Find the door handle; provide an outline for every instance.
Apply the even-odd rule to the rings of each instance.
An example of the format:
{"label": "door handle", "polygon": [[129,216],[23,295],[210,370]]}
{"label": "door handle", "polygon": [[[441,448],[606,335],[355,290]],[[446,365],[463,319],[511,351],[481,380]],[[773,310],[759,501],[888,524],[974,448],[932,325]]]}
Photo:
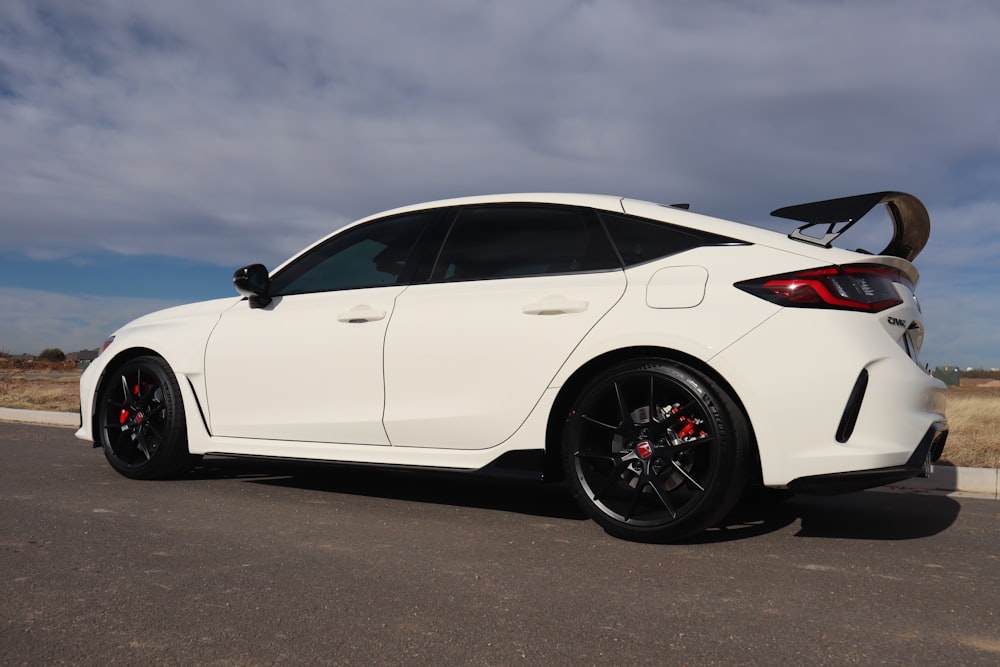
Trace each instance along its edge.
{"label": "door handle", "polygon": [[350,323],[361,323],[381,320],[385,318],[386,314],[384,310],[375,309],[365,305],[359,305],[345,312],[338,314],[337,319],[339,322]]}
{"label": "door handle", "polygon": [[585,311],[589,305],[587,301],[567,299],[559,296],[546,297],[536,302],[524,305],[522,309],[523,313],[529,315],[553,315],[579,313]]}

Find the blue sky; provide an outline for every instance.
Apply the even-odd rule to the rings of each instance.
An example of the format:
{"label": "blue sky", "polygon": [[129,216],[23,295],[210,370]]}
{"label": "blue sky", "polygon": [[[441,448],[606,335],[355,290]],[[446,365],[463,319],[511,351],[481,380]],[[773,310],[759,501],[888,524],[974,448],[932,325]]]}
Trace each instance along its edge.
{"label": "blue sky", "polygon": [[917,260],[927,333],[922,360],[931,364],[1000,367],[1000,320],[995,292],[1000,274],[1000,97],[995,74],[1000,58],[1000,5],[992,0],[900,0],[659,2],[629,0],[464,2],[290,2],[93,0],[83,3],[5,0],[0,9],[0,351],[36,353],[54,345],[68,351],[94,346],[126,320],[159,307],[231,294],[232,270],[257,260],[271,265],[350,220],[391,207],[445,197],[512,191],[598,192],[666,202],[685,201],[701,212],[781,228],[767,213],[786,204],[889,189],[914,193],[926,203],[932,218],[931,242]]}

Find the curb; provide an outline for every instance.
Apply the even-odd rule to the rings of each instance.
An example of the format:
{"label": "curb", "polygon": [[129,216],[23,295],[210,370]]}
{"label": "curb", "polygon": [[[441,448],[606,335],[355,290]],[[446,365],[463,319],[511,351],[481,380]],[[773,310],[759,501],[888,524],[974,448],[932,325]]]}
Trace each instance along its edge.
{"label": "curb", "polygon": [[79,428],[80,424],[80,414],[76,412],[71,413],[65,412],[4,408],[0,408],[0,421],[5,421],[45,425],[64,426]]}
{"label": "curb", "polygon": [[988,468],[975,468],[934,465],[928,478],[915,477],[901,482],[889,485],[889,488],[911,491],[937,493],[963,493],[996,500],[1000,498],[1000,470]]}
{"label": "curb", "polygon": [[[928,478],[913,478],[889,485],[888,488],[900,490],[933,493],[963,493],[991,499],[1000,499],[1000,470],[988,468],[972,468],[935,465]],[[80,424],[80,414],[74,413],[4,408],[0,408],[0,421],[59,426],[78,428]]]}

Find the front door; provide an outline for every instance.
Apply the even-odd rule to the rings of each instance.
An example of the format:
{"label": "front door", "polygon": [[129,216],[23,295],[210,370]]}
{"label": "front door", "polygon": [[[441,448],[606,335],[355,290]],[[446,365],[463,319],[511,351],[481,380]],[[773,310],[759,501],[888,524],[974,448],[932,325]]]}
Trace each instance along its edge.
{"label": "front door", "polygon": [[316,442],[388,445],[381,421],[383,406],[382,349],[386,326],[392,313],[394,299],[405,287],[388,287],[277,297],[267,308],[251,309],[244,300],[222,315],[209,340],[206,355],[206,379],[212,435],[234,437]]}
{"label": "front door", "polygon": [[383,343],[396,299],[406,288],[418,240],[425,226],[440,215],[433,211],[396,216],[353,227],[312,248],[279,270],[271,281],[272,302],[263,308],[252,308],[245,299],[223,314],[211,335],[206,350],[207,411],[213,436],[350,444],[389,445],[381,420],[384,406]]}

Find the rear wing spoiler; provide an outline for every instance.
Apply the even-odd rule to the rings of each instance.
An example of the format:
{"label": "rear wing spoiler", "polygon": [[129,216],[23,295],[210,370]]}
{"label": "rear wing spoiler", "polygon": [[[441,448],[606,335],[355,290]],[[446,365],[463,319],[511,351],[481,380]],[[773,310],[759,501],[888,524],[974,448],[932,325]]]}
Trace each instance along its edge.
{"label": "rear wing spoiler", "polygon": [[[849,229],[862,217],[879,204],[885,204],[893,223],[893,236],[888,246],[878,254],[899,257],[911,262],[917,256],[927,243],[930,231],[929,215],[921,201],[912,195],[895,191],[885,191],[783,207],[773,211],[770,215],[807,223],[797,228],[789,234],[789,238],[825,247],[831,247],[833,241]],[[828,228],[822,236],[814,236],[803,233],[809,228],[824,225]]]}

